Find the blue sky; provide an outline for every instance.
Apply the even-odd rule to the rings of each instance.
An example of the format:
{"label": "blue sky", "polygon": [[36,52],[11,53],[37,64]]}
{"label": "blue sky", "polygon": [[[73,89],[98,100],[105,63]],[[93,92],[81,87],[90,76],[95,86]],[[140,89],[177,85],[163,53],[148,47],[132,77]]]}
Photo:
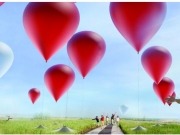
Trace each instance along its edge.
{"label": "blue sky", "polygon": [[[74,83],[68,92],[68,104],[66,117],[92,117],[103,114],[110,114],[116,112],[120,114],[119,109],[121,105],[127,105],[128,109],[127,113],[120,116],[121,117],[158,118],[179,118],[180,105],[175,103],[170,106],[164,105],[155,94],[152,87],[153,81],[147,74],[142,67],[140,60],[136,52],[121,35],[116,29],[110,17],[109,10],[109,3],[85,3],[77,2],[76,4],[80,13],[80,23],[76,32],[84,30],[88,30],[96,32],[102,36],[106,43],[106,51],[105,55],[99,64],[83,79],[68,57],[66,49],[66,45],[60,50],[46,63],[42,57],[32,44],[24,29],[22,19],[23,12],[27,4],[26,2],[15,3],[7,2],[0,7],[0,40],[10,46],[14,53],[14,62],[10,69],[0,80],[0,117],[8,115],[23,117],[33,116],[40,113],[47,114],[53,116],[64,117],[65,115],[67,99],[67,93],[56,103],[45,86],[44,81],[44,72],[50,67],[56,64],[66,64],[74,69],[76,76]],[[174,81],[176,94],[180,96],[180,84],[179,80],[180,72],[180,63],[179,59],[180,41],[179,35],[180,27],[180,3],[167,3],[167,12],[166,17],[162,26],[160,29],[147,45],[141,50],[139,57],[140,57],[144,50],[149,47],[155,45],[164,46],[171,52],[173,61],[170,69],[166,75]],[[41,91],[41,95],[37,102],[33,105],[29,99],[28,90],[34,87],[38,88]],[[139,80],[140,88],[138,89],[138,62],[140,67],[139,72]],[[140,95],[139,108],[138,105],[138,91]]]}

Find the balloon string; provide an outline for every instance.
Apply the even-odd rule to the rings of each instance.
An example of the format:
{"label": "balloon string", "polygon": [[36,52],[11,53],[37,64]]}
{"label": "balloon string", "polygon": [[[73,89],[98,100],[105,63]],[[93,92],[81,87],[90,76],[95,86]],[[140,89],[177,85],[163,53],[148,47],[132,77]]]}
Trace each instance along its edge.
{"label": "balloon string", "polygon": [[41,121],[43,121],[43,116],[44,118],[43,114],[44,116],[44,91],[42,89],[42,104],[41,117]]}
{"label": "balloon string", "polygon": [[81,104],[82,108],[81,106],[82,109],[81,118],[83,118],[84,112],[84,89],[83,91],[84,85],[84,80],[85,82],[84,78],[83,76],[81,89],[82,91],[82,99],[81,103],[83,104]]}
{"label": "balloon string", "polygon": [[41,95],[43,95],[42,100],[42,118],[43,120],[44,110],[44,94],[45,94],[44,90],[42,90],[43,94]]}
{"label": "balloon string", "polygon": [[[68,105],[69,95],[68,91],[70,90],[67,90],[66,96],[66,100],[65,113],[65,119],[67,119],[68,115]],[[71,67],[70,64],[71,66],[71,62],[68,56],[67,64],[70,68]]]}
{"label": "balloon string", "polygon": [[[140,104],[139,106],[140,102],[140,90],[139,77],[139,67],[140,63],[139,62],[140,61],[139,57],[139,53],[138,52],[138,73],[137,78],[138,76],[137,80],[138,78],[138,120],[139,118],[139,110]],[[139,120],[138,123],[139,125]]]}
{"label": "balloon string", "polygon": [[68,92],[67,90],[66,102],[66,109],[65,114],[65,118],[67,118],[67,114],[68,110],[67,107],[68,109]]}

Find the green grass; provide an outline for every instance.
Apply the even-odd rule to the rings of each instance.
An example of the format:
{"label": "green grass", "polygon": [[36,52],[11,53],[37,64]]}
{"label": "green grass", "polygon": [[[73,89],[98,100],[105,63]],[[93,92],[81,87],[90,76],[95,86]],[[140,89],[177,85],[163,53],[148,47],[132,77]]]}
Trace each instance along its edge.
{"label": "green grass", "polygon": [[[93,129],[96,128],[96,124],[90,119],[56,119],[38,120],[37,119],[31,120],[24,119],[21,119],[17,120],[9,120],[11,121],[0,120],[0,134],[55,134],[53,131],[58,129],[62,127],[64,125],[74,130],[75,132],[73,133],[78,134],[82,134],[88,132],[88,131]],[[36,129],[37,126],[40,125],[40,124],[47,128],[43,129]]]}
{"label": "green grass", "polygon": [[[161,123],[157,121],[144,121],[130,120],[126,120],[122,119],[120,122],[120,126],[122,130],[125,134],[180,134],[180,124],[176,122],[162,123]],[[132,131],[131,129],[139,125],[142,126],[148,130],[144,131]],[[156,124],[161,124],[161,126],[152,126]]]}
{"label": "green grass", "polygon": [[[94,121],[90,119],[55,119],[49,118],[47,119],[32,119],[34,120],[27,119],[9,120],[11,121],[0,120],[0,134],[55,134],[54,130],[56,130],[60,128],[64,125],[72,129],[73,129],[75,134],[83,134],[97,127],[96,126],[95,121]],[[159,122],[151,120],[147,121],[143,120],[144,121],[140,121],[129,119],[130,120],[121,119],[120,124],[120,126],[125,134],[180,134],[180,124],[175,122],[167,123],[158,123],[162,125],[163,126],[157,127],[152,126],[156,124]],[[146,130],[148,131],[133,131],[130,129],[137,126],[140,125],[148,129]],[[38,127],[40,125],[42,125],[47,128],[44,129],[36,129],[37,125]]]}

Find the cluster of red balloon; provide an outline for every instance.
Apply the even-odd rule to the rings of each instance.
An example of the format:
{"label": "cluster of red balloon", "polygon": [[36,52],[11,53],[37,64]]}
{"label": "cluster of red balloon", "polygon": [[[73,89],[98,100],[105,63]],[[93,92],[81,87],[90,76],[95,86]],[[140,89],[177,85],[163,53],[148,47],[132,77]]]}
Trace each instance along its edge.
{"label": "cluster of red balloon", "polygon": [[[26,7],[24,11],[23,17],[23,21],[24,27],[31,40],[34,44],[35,46],[47,62],[59,49],[63,47],[63,46],[70,38],[74,33],[78,27],[80,18],[78,9],[74,3],[54,2],[30,2]],[[72,69],[69,67],[65,65],[60,64],[50,67],[46,72],[44,78],[47,87],[54,98],[57,101],[63,94],[72,84],[74,80],[75,75]],[[39,93],[37,97],[37,94],[30,94],[30,97],[33,103],[35,102],[38,97],[39,97],[40,93]],[[35,93],[37,92],[32,92]]]}
{"label": "cluster of red balloon", "polygon": [[[166,98],[171,95],[174,91],[174,82],[169,78],[163,76],[168,72],[168,71],[170,67],[172,62],[172,58],[170,53],[166,48],[159,46],[154,46],[145,50],[142,55],[141,60],[143,66],[145,70],[154,81],[153,86],[154,91],[164,104],[166,103]],[[169,105],[171,105],[170,103]]]}
{"label": "cluster of red balloon", "polygon": [[[159,29],[161,26],[164,20],[166,13],[166,3],[162,2],[111,2],[110,5],[110,14],[114,24],[118,30],[122,35],[138,53],[139,53],[142,48],[143,48]],[[152,78],[155,82],[153,86],[154,90],[159,97],[165,105],[165,100],[168,96],[172,94],[174,90],[174,85],[173,81],[168,78],[165,78],[164,75],[166,74],[170,67],[172,60],[171,55],[168,50],[163,47],[159,46],[155,46],[148,48],[142,55],[141,61],[143,66],[146,71]]]}
{"label": "cluster of red balloon", "polygon": [[[24,11],[23,18],[23,22],[25,29],[31,40],[44,58],[47,62],[52,55],[56,52],[69,40],[67,49],[69,57],[73,63],[82,75],[83,79],[88,73],[95,65],[99,63],[104,54],[106,49],[104,40],[101,36],[94,32],[88,31],[84,31],[77,33],[73,36],[72,36],[78,27],[80,18],[78,9],[74,3],[70,2],[65,3],[61,2],[33,2],[28,4]],[[73,70],[69,67],[63,64],[59,64],[51,67],[46,71],[44,78],[45,83],[49,91],[57,102],[60,97],[68,90],[73,83],[75,79],[75,74]],[[32,101],[36,101],[33,95]]]}

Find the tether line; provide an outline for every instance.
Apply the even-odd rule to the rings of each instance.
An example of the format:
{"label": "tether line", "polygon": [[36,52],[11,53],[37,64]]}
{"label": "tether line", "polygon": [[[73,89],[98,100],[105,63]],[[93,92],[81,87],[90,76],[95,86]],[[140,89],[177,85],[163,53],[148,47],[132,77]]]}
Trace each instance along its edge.
{"label": "tether line", "polygon": [[66,99],[66,105],[65,109],[66,107],[65,112],[65,118],[67,118],[68,108],[68,92],[67,90]]}
{"label": "tether line", "polygon": [[[137,67],[138,67],[137,71],[138,69],[137,75],[138,85],[137,83],[138,87],[137,85],[138,91],[138,118],[139,120],[139,114],[140,114],[139,110],[140,106],[140,88],[139,77],[140,79],[139,74],[139,68],[140,64],[139,53],[138,54],[138,62],[136,63],[138,63]],[[138,122],[139,122],[140,121],[138,121]]]}

